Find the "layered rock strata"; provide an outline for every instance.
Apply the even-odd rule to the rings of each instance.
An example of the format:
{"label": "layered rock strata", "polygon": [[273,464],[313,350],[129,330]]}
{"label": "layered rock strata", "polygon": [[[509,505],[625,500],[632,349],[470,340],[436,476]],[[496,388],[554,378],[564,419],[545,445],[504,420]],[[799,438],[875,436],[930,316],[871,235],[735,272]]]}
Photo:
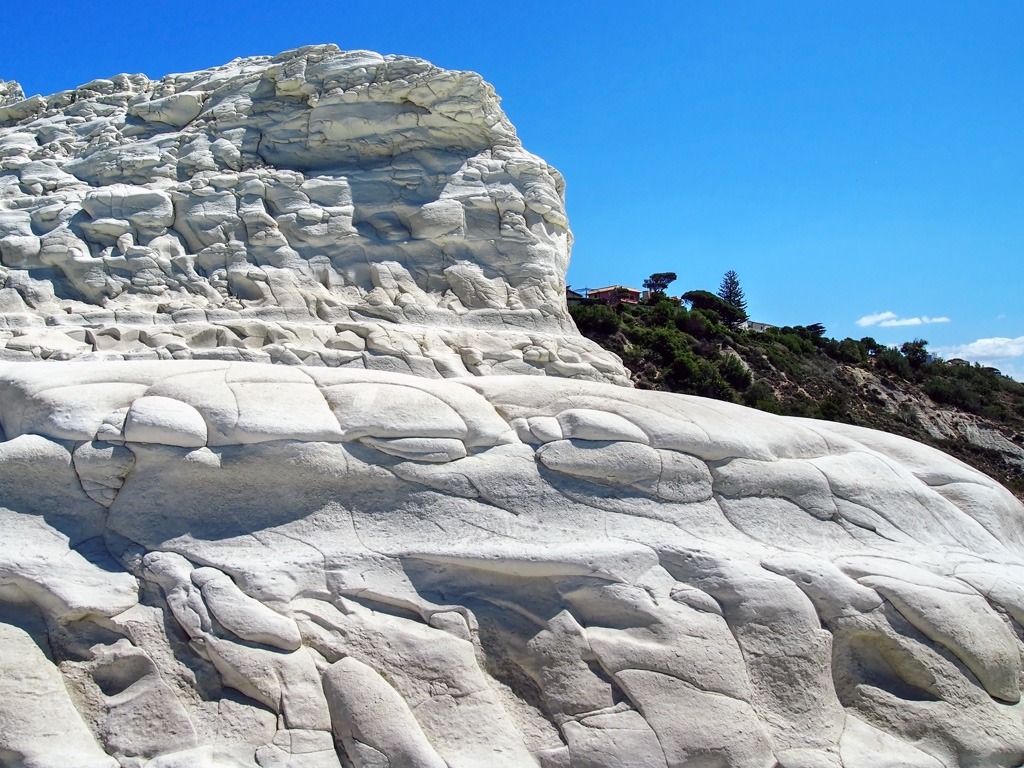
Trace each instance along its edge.
{"label": "layered rock strata", "polygon": [[140,74],[95,80],[71,91],[23,100],[16,84],[5,84],[0,120],[0,359],[214,359],[389,370],[439,378],[480,374],[547,374],[626,383],[629,378],[617,358],[578,334],[565,309],[564,282],[571,240],[564,209],[564,183],[559,172],[522,148],[491,87],[474,73],[441,70],[419,59],[313,46],[271,57],[242,59],[208,70],[150,80]]}
{"label": "layered rock strata", "polygon": [[578,337],[561,300],[568,243],[557,173],[520,148],[490,89],[472,74],[444,72],[416,60],[316,47],[159,81],[123,76],[43,99],[0,82],[0,216],[7,343],[0,360],[0,766],[43,768],[694,768],[833,768],[1019,766],[1024,762],[1024,506],[992,480],[938,451],[891,435],[828,422],[783,418],[725,403],[625,388],[620,363]]}

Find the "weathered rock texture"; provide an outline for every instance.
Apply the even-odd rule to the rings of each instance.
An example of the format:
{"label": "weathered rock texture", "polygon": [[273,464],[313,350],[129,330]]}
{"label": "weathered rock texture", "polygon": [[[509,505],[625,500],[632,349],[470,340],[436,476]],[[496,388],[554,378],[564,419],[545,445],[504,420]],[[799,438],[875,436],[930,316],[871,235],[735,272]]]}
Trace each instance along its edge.
{"label": "weathered rock texture", "polygon": [[[425,297],[452,294],[436,356],[364,353],[357,368],[270,365],[226,359],[0,362],[0,765],[32,768],[876,768],[1020,765],[1023,762],[1024,507],[1001,486],[944,454],[904,439],[835,423],[787,419],[719,402],[554,376],[457,376],[436,361],[459,357],[458,332],[492,340],[496,350],[511,330],[454,329],[455,318],[473,318],[434,234],[419,244],[369,233],[337,236],[368,254],[328,304],[337,284],[310,286],[312,249],[276,266],[240,239],[194,247],[185,238],[180,263],[196,269],[194,282],[165,289],[196,311],[281,312],[278,286],[349,315],[323,342],[377,333],[405,344],[427,326],[408,325],[415,302],[403,304],[357,277],[386,262],[426,265],[414,283]],[[440,72],[411,61],[317,48],[203,73],[203,89],[186,76],[131,106],[145,134],[155,116],[180,124],[202,119],[205,109],[247,127],[291,114],[309,84],[373,65],[421,68],[439,83],[475,82],[472,98],[457,99],[466,127],[452,136],[472,147],[484,124],[493,136],[512,136],[474,76]],[[560,288],[565,228],[520,211],[536,240],[496,263],[487,260],[505,240],[465,237],[464,275],[480,272],[506,295],[523,296],[524,263],[556,276],[549,307],[542,290],[532,311],[496,307],[491,316],[547,329],[520,331],[561,356],[576,341],[555,296]],[[375,141],[354,139],[354,125],[313,144],[313,109],[259,145],[267,160],[324,174],[333,159],[400,176],[401,162]],[[85,298],[56,299],[74,287],[61,262],[9,268],[7,295],[38,302],[20,315],[38,335],[64,333],[70,307],[84,339],[100,326],[88,327]],[[388,148],[431,136],[433,121],[419,111],[370,110],[356,121],[365,136],[389,135]],[[68,256],[100,260],[86,286],[124,279],[123,291],[91,299],[157,319],[156,299],[105,262],[135,255]],[[221,283],[196,268],[202,253],[235,253],[269,290],[262,298],[241,298],[225,265]],[[74,95],[15,102],[7,117],[49,108],[54,113],[30,132],[19,132],[48,147],[44,127],[74,113]],[[79,216],[79,231],[120,220],[142,243],[144,227],[122,208]],[[334,327],[310,313],[299,321],[246,316],[248,323],[303,330]],[[210,232],[202,204],[180,216],[173,200],[176,232]],[[21,165],[5,213],[36,209]],[[563,370],[536,360],[536,371],[596,377],[602,357]],[[249,116],[262,90],[289,107]],[[382,356],[424,375],[365,369]],[[125,114],[113,81],[89,85]],[[415,212],[394,202],[392,220],[414,227]],[[265,191],[280,170],[252,171]],[[172,316],[160,332],[188,336]],[[485,358],[465,369],[507,370]],[[545,170],[510,140],[511,154]],[[371,319],[370,306],[389,308],[389,319]],[[110,161],[129,174],[130,152]],[[226,329],[212,314],[194,323]]]}
{"label": "weathered rock texture", "polygon": [[[11,364],[0,367],[0,494],[5,534],[0,552],[0,593],[4,606],[0,754],[6,765],[338,766],[339,753],[355,766],[738,766],[1019,765],[1024,754],[1020,692],[1024,578],[1024,509],[1006,490],[958,462],[903,438],[822,422],[789,420],[713,401],[554,378],[499,377],[441,380],[374,372],[206,361]],[[54,738],[54,711],[75,738]]]}
{"label": "weathered rock texture", "polygon": [[16,83],[0,84],[0,359],[213,359],[356,367],[436,377],[494,373],[540,373],[627,383],[620,360],[577,334],[564,305],[564,278],[571,242],[563,204],[564,182],[556,170],[522,148],[491,87],[474,73],[443,71],[422,60],[315,46],[271,57],[241,59],[213,69],[151,81],[141,74],[96,80],[72,91],[24,100]]}

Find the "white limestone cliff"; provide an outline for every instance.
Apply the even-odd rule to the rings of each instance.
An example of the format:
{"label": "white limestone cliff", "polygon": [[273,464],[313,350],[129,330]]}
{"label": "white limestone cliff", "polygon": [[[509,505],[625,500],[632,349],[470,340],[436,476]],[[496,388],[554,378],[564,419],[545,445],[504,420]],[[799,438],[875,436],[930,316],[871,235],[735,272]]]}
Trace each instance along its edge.
{"label": "white limestone cliff", "polygon": [[[197,271],[191,283],[176,266],[214,246],[192,249],[184,233],[212,231],[204,206],[161,210],[159,194],[184,183],[129,180],[152,207],[127,208],[108,178],[96,178],[51,230],[82,239],[79,256],[53,257],[49,265],[8,265],[9,339],[0,365],[0,765],[32,768],[739,768],[1018,767],[1024,762],[1024,507],[1006,489],[951,457],[909,440],[852,426],[787,418],[701,398],[641,391],[608,383],[621,376],[616,360],[588,350],[555,300],[535,291],[529,310],[397,302],[385,288],[359,280],[307,282],[309,265],[354,260],[351,243],[369,270],[387,261],[405,265],[414,287],[432,301],[451,292],[484,295],[474,274],[503,296],[522,294],[527,272],[561,296],[568,230],[525,216],[533,245],[496,256],[504,238],[465,230],[460,269],[440,272],[446,233],[389,240],[362,231],[324,240],[325,263],[310,249],[278,264],[248,240],[226,240],[270,293],[247,299],[231,278]],[[438,98],[466,129],[371,108],[310,143],[310,116],[268,132],[261,179],[301,165],[307,180],[375,172],[399,178],[404,156],[362,137],[388,135],[387,147],[435,141],[434,128],[477,157],[506,141],[529,168],[547,167],[522,151],[494,105],[493,95],[472,75],[446,73],[409,60],[304,48],[275,58],[239,61],[199,75],[138,82],[143,99],[124,101],[115,80],[90,84],[88,96],[6,99],[3,114],[37,149],[130,173],[126,129],[160,123],[180,157],[180,128],[208,118],[249,127],[289,120],[341,72],[372,79],[373,105],[400,79],[373,67],[422,68]],[[203,316],[168,314],[117,262],[150,237],[182,237],[184,258],[160,271],[166,293]],[[46,126],[65,124],[77,103],[119,110],[116,162]],[[532,362],[545,375],[468,375],[517,370],[509,353],[516,333],[557,355]],[[0,215],[31,210],[58,189],[27,189],[24,164]],[[61,297],[79,279],[62,258],[97,260],[81,284],[103,291],[120,284],[119,294]],[[324,353],[379,335],[394,341],[396,351],[365,350],[338,366]],[[278,315],[284,285],[319,309],[298,319]],[[269,329],[251,346],[232,346],[220,334],[241,322]],[[115,241],[95,253],[86,233],[129,226],[133,243]],[[461,339],[473,338],[479,362],[445,368],[446,354],[465,359]],[[269,334],[289,330],[292,357],[267,350]],[[392,199],[395,221],[412,222],[421,212]],[[473,83],[470,95],[437,96],[441,84]],[[65,338],[60,349],[17,339]],[[265,98],[292,106],[252,112]]]}
{"label": "white limestone cliff", "polygon": [[0,359],[212,359],[368,368],[436,377],[485,374],[547,374],[628,383],[619,359],[577,334],[565,307],[564,282],[571,240],[564,209],[564,183],[559,172],[522,148],[491,87],[474,73],[441,70],[420,59],[341,51],[329,45],[234,61],[224,66],[152,81],[141,75],[98,79],[71,91],[26,100],[15,82],[0,85]]}

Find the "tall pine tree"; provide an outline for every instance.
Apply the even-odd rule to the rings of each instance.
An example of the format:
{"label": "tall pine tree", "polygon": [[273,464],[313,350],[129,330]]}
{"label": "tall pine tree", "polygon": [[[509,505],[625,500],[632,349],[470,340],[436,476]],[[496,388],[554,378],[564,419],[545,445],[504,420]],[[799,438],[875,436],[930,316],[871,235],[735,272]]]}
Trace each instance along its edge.
{"label": "tall pine tree", "polygon": [[740,286],[737,273],[733,270],[729,270],[725,274],[718,292],[718,296],[728,303],[746,313],[746,303],[743,290]]}

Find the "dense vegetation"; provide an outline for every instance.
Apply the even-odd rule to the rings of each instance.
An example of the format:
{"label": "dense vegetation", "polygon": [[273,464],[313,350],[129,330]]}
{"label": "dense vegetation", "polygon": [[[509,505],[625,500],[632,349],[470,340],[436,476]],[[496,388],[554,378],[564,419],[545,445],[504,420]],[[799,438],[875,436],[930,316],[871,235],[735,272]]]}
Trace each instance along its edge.
{"label": "dense vegetation", "polygon": [[939,359],[928,353],[926,340],[915,340],[892,349],[869,338],[828,339],[821,324],[767,329],[764,333],[739,328],[746,315],[720,297],[702,290],[683,294],[684,303],[656,292],[649,303],[634,305],[585,304],[569,308],[581,332],[622,357],[638,387],[700,395],[739,403],[775,413],[826,419],[886,430],[932,444],[983,470],[1024,498],[1024,462],[1002,451],[963,441],[953,431],[936,428],[935,414],[944,410],[973,415],[973,421],[1020,445],[1024,442],[1024,386],[989,367]]}

